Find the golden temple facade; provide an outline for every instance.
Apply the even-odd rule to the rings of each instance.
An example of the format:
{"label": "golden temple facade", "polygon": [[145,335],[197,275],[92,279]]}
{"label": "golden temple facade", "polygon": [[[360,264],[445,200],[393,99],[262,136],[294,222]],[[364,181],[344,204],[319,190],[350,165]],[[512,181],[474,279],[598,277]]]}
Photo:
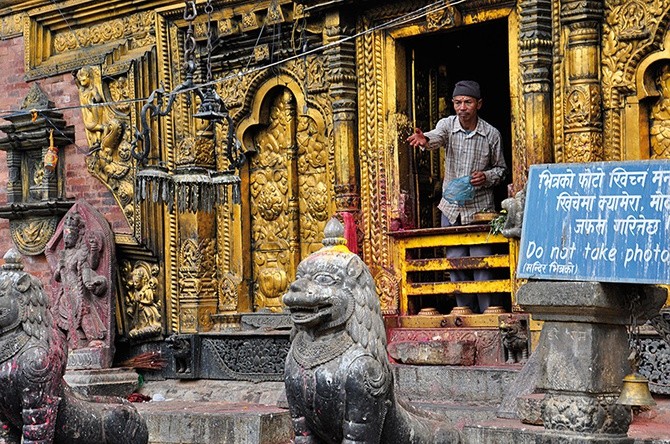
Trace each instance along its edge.
{"label": "golden temple facade", "polygon": [[[28,89],[37,84],[75,129],[74,149],[64,141],[59,194],[48,199],[73,198],[100,199],[98,207],[110,220],[116,234],[119,281],[117,320],[122,335],[137,340],[180,334],[220,332],[237,324],[242,313],[281,313],[281,300],[301,260],[320,247],[326,222],[335,214],[349,213],[355,224],[358,252],[373,272],[385,315],[407,317],[407,326],[429,325],[410,319],[426,308],[448,314],[451,291],[509,293],[508,310],[514,310],[516,243],[482,229],[446,234],[437,230],[435,193],[441,183],[441,154],[414,153],[405,140],[416,125],[427,130],[448,113],[452,86],[464,77],[480,82],[485,96],[481,116],[501,131],[509,173],[506,184],[496,191],[497,203],[523,189],[530,164],[670,158],[670,112],[666,106],[670,99],[670,0],[561,0],[464,0],[450,2],[267,0],[253,1],[87,0],[0,0],[0,57],[12,63],[2,63],[0,107],[3,119],[16,113]],[[160,166],[177,184],[193,183],[196,173],[225,171],[231,165],[224,148],[228,125],[213,130],[196,117],[198,102],[178,93],[168,114],[141,122],[152,92],[163,87],[165,101],[186,80],[183,67],[191,54],[196,62],[193,85],[211,84],[228,111],[244,162],[239,168],[240,204],[226,198],[206,209],[189,207],[187,200],[173,204],[139,195],[138,178],[145,166]],[[410,261],[407,252],[466,242],[499,243],[500,254],[483,265],[503,270],[497,282],[466,284],[447,283],[422,286],[407,279],[410,272],[438,274],[455,266],[443,260]],[[5,251],[17,242],[46,242],[48,235],[16,214],[0,227]],[[0,174],[7,203],[15,202],[10,192],[21,185],[8,170]],[[150,132],[143,164],[136,158],[138,135],[145,128]],[[46,275],[46,263],[38,252],[31,265]],[[39,163],[23,181],[37,180]],[[141,305],[151,305],[150,315],[138,316]],[[192,186],[183,193],[202,192]],[[472,325],[492,323],[483,318]]]}

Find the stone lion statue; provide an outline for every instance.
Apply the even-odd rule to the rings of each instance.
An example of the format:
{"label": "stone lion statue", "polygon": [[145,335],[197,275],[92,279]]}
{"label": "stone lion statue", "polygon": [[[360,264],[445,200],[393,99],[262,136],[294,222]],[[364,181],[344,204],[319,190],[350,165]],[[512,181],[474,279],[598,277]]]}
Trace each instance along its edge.
{"label": "stone lion statue", "polygon": [[337,219],[331,219],[326,227],[323,248],[309,256],[299,264],[296,278],[282,300],[290,311],[294,326],[291,345],[285,365],[285,387],[297,444],[318,443],[446,443],[454,441],[436,423],[416,416],[397,403],[394,394],[393,373],[387,356],[385,329],[374,281],[365,263],[344,245],[343,228]]}
{"label": "stone lion statue", "polygon": [[527,333],[518,320],[510,319],[501,321],[499,328],[501,333],[503,348],[505,362],[508,364],[523,363],[527,362],[528,358],[528,337]]}
{"label": "stone lion statue", "polygon": [[0,388],[0,443],[9,444],[22,442],[26,444],[144,444],[148,442],[148,430],[145,422],[130,403],[120,398],[105,397],[85,398],[75,394],[63,379],[67,360],[67,344],[63,333],[56,327],[48,306],[48,299],[39,281],[24,271],[19,253],[11,249],[4,257],[5,263],[0,271]]}

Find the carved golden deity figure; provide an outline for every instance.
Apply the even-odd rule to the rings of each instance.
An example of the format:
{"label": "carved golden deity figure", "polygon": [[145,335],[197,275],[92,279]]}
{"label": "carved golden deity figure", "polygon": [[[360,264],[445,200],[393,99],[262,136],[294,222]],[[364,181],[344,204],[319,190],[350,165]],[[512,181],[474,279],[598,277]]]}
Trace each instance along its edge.
{"label": "carved golden deity figure", "polygon": [[147,264],[138,264],[132,271],[130,280],[127,284],[128,292],[126,299],[126,310],[128,315],[133,320],[134,324],[128,335],[132,338],[140,338],[144,337],[155,336],[161,333],[161,316],[159,311],[157,290],[158,286],[158,282]]}
{"label": "carved golden deity figure", "polygon": [[76,74],[76,82],[79,89],[80,99],[82,104],[87,105],[82,108],[82,112],[88,143],[91,148],[100,147],[102,136],[105,131],[105,126],[103,123],[103,115],[104,111],[102,107],[98,105],[104,102],[100,89],[93,83],[93,69],[89,66],[83,66]]}
{"label": "carved golden deity figure", "polygon": [[660,69],[656,80],[656,84],[659,91],[660,95],[656,103],[652,106],[650,122],[650,134],[651,150],[650,157],[653,159],[665,159],[670,158],[670,64],[665,63]]}

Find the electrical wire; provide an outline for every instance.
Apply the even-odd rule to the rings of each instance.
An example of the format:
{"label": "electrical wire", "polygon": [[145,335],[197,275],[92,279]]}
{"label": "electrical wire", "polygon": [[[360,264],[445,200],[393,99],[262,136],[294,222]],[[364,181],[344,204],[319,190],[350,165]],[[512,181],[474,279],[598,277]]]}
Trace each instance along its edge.
{"label": "electrical wire", "polygon": [[[239,83],[243,77],[260,71],[271,70],[278,66],[296,59],[323,51],[377,31],[384,30],[409,23],[432,13],[464,3],[471,0],[457,0],[452,2],[438,1],[422,7],[410,12],[352,35],[343,37],[339,39],[320,46],[305,50],[282,59],[274,61],[264,65],[249,68],[251,57],[247,65],[246,70],[229,74],[223,77],[182,89],[176,92],[166,92],[164,96],[168,98],[172,95],[191,92],[204,87],[213,86],[237,78]],[[0,110],[0,120],[25,115],[35,111],[61,111],[81,109],[105,106],[116,106],[122,104],[144,103],[149,98],[138,98],[107,102],[100,102],[93,104],[53,107],[55,108],[31,110]],[[260,41],[261,34],[259,34],[256,44]],[[262,33],[265,25],[260,29]]]}

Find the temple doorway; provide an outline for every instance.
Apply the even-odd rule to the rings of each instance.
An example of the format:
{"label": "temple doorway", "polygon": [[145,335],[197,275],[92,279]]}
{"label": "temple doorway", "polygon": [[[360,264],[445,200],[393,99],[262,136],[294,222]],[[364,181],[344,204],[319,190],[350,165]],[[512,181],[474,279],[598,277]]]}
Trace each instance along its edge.
{"label": "temple doorway", "polygon": [[[500,210],[500,203],[507,195],[507,184],[512,182],[511,172],[512,168],[510,82],[508,38],[508,19],[504,18],[473,25],[464,26],[441,33],[411,37],[402,41],[407,57],[407,112],[413,125],[427,131],[433,128],[439,119],[454,113],[451,101],[451,93],[456,82],[467,79],[479,82],[482,91],[483,103],[479,116],[501,131],[505,158],[509,171],[505,183],[495,188],[496,210]],[[431,152],[416,151],[405,157],[407,165],[401,165],[401,170],[410,174],[401,174],[401,189],[407,190],[413,203],[413,218],[417,228],[439,227],[439,214],[437,207],[441,195],[444,155],[443,150]]]}

